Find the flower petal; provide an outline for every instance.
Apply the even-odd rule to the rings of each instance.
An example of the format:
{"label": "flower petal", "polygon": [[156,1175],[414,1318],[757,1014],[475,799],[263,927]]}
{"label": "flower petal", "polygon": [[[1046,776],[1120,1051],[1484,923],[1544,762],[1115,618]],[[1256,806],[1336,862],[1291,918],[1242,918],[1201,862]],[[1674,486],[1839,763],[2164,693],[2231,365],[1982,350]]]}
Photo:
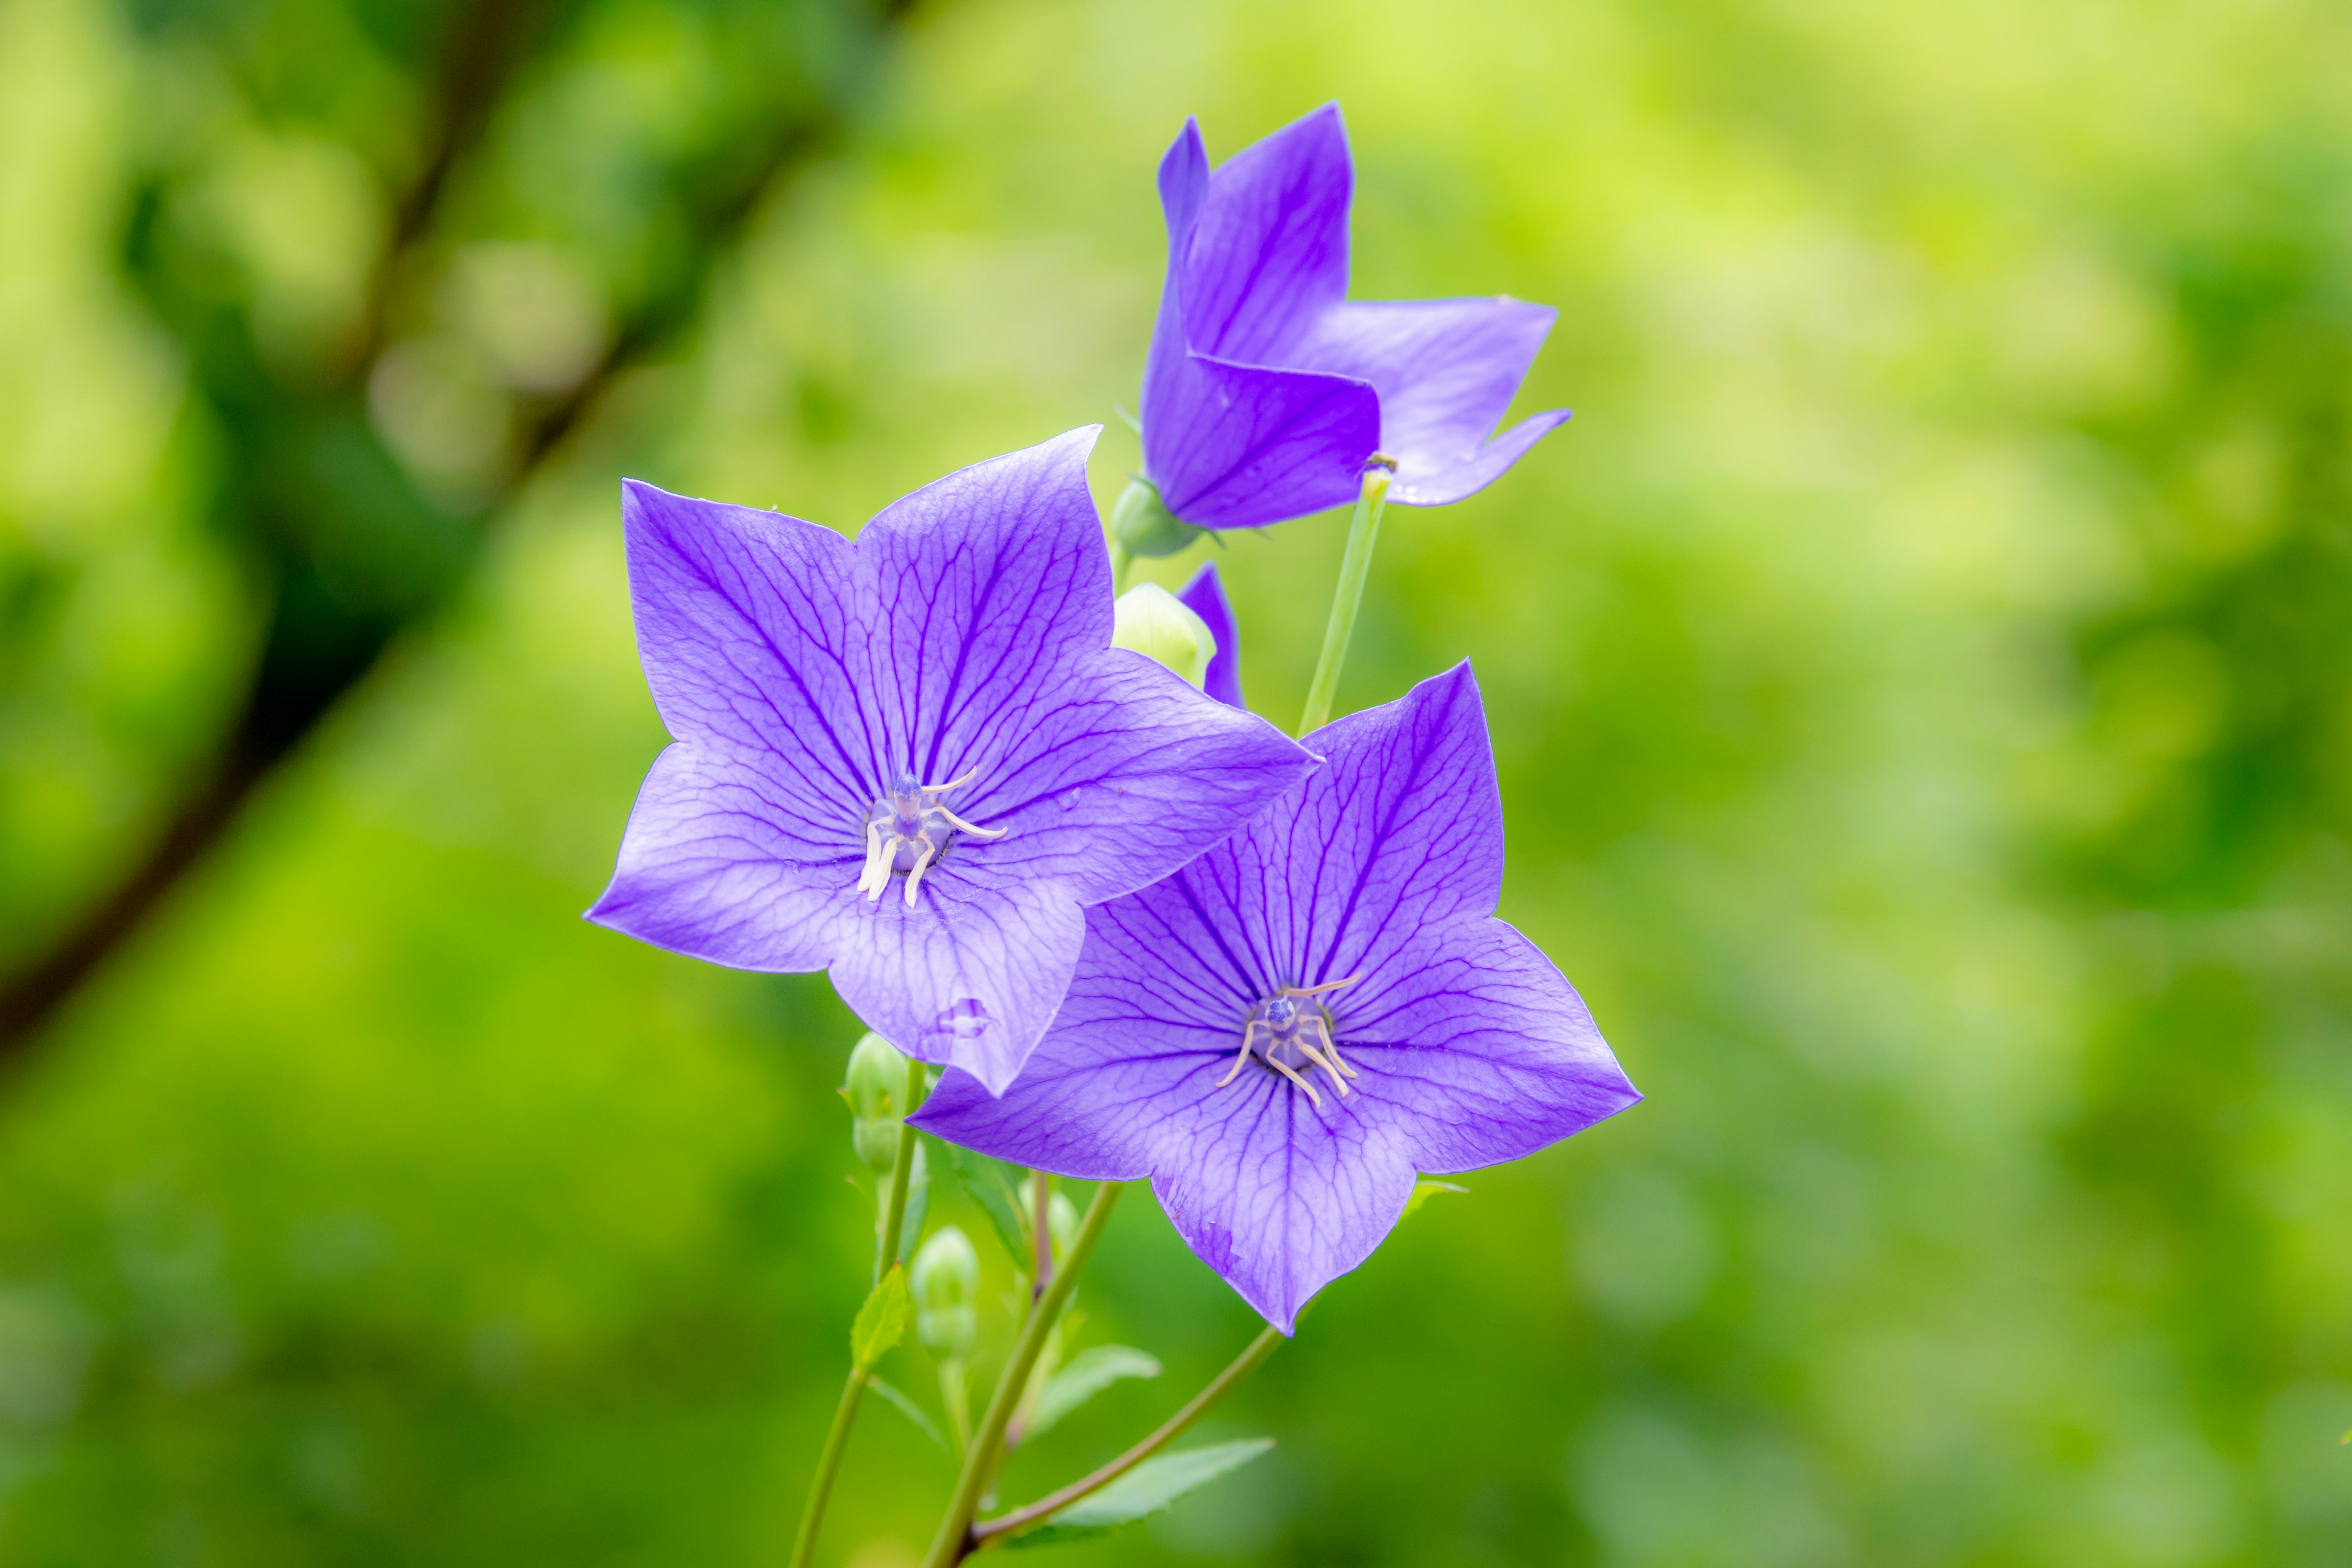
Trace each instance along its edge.
{"label": "flower petal", "polygon": [[1238,629],[1234,614],[1223,592],[1215,562],[1204,562],[1176,596],[1206,625],[1217,646],[1205,674],[1204,689],[1209,696],[1234,708],[1246,708],[1239,674]]}
{"label": "flower petal", "polygon": [[1539,437],[1569,416],[1564,410],[1537,416],[1491,444],[1487,441],[1513,398],[1557,316],[1553,308],[1507,299],[1459,299],[1422,301],[1344,303],[1325,312],[1286,363],[1359,378],[1377,388],[1381,405],[1381,450],[1400,460],[1390,500],[1403,504],[1432,505],[1460,500],[1498,477]]}
{"label": "flower petal", "polygon": [[995,1095],[1012,1083],[1063,999],[1081,946],[1085,921],[1066,889],[1040,880],[986,883],[944,877],[925,882],[912,909],[906,904],[898,881],[841,922],[844,934],[830,973],[836,990],[852,1011],[900,1050],[919,1059],[961,1068]]}
{"label": "flower petal", "polygon": [[871,741],[857,721],[856,686],[864,679],[863,649],[871,633],[855,608],[853,546],[834,531],[782,514],[677,496],[634,480],[624,483],[624,525],[640,658],[663,722],[674,738],[737,755],[768,756],[782,810],[813,819],[843,815],[853,843],[860,816],[876,793]]}
{"label": "flower petal", "polygon": [[1380,431],[1379,399],[1370,384],[1342,376],[1270,368],[1221,360],[1195,353],[1178,361],[1159,385],[1147,385],[1143,410],[1145,469],[1171,512],[1188,524],[1209,530],[1265,526],[1353,501],[1365,463],[1376,448]]}
{"label": "flower petal", "polygon": [[1125,649],[1109,649],[1074,668],[1054,703],[1031,711],[1027,726],[990,754],[970,794],[968,816],[979,826],[1005,831],[1003,839],[971,845],[966,863],[972,877],[1055,880],[1088,905],[1146,887],[1226,838],[1317,765],[1313,755],[1258,716],[1214,701],[1151,659]]}
{"label": "flower petal", "polygon": [[774,972],[808,972],[824,967],[832,955],[834,922],[847,902],[860,861],[845,832],[817,829],[791,802],[791,774],[774,755],[746,751],[717,752],[681,742],[660,753],[640,791],[623,839],[614,877],[586,918],[656,946],[733,967]]}
{"label": "flower petal", "polygon": [[1266,942],[1286,984],[1321,984],[1386,964],[1419,927],[1463,914],[1491,915],[1499,898],[1504,848],[1499,794],[1478,690],[1468,663],[1423,681],[1395,702],[1347,716],[1305,737],[1302,743],[1326,759],[1319,774],[1254,819],[1232,858],[1238,868],[1254,858],[1268,869],[1257,874],[1287,896],[1256,895],[1265,908]]}
{"label": "flower petal", "polygon": [[1099,521],[1086,482],[1086,459],[1100,426],[1089,425],[1033,447],[974,465],[924,487],[885,509],[860,532],[856,550],[857,575],[877,605],[875,684],[865,693],[887,773],[910,769],[923,784],[942,783],[992,761],[1061,697],[1067,669],[1108,647],[1113,620],[1110,573]]}
{"label": "flower petal", "polygon": [[1535,945],[1500,919],[1474,917],[1421,928],[1360,984],[1334,997],[1341,1053],[1362,1074],[1356,1088],[1367,1113],[1393,1120],[1417,1169],[1444,1174],[1512,1160],[1583,1130],[1640,1100],[1572,985]]}
{"label": "flower petal", "polygon": [[1259,363],[1267,348],[1303,338],[1318,316],[1344,297],[1347,277],[1347,212],[1351,176],[1336,106],[1328,106],[1241,153],[1211,176],[1196,122],[1189,120],[1164,158],[1158,174],[1171,257],[1140,397],[1146,472],[1171,512],[1188,523],[1209,529],[1263,526],[1352,501],[1381,429],[1377,395],[1351,378],[1305,374]]}
{"label": "flower petal", "polygon": [[1210,176],[1179,259],[1183,324],[1188,346],[1202,354],[1254,363],[1282,364],[1323,313],[1345,299],[1349,278],[1349,216],[1352,195],[1352,166],[1339,106],[1330,102],[1264,138],[1229,160]]}
{"label": "flower petal", "polygon": [[1358,1115],[1358,1100],[1324,1096],[1319,1109],[1271,1072],[1252,1068],[1221,1089],[1218,1085],[1239,1044],[1238,1014],[1215,988],[1192,986],[1156,952],[1153,923],[1129,921],[1142,899],[1088,910],[1088,945],[1055,1026],[1001,1100],[990,1100],[971,1079],[950,1073],[913,1121],[929,1131],[994,1156],[1082,1179],[1153,1179],[1155,1194],[1186,1243],[1276,1328],[1291,1332],[1298,1309],[1325,1283],[1360,1265],[1395,1225],[1415,1179],[1410,1152],[1395,1119]]}

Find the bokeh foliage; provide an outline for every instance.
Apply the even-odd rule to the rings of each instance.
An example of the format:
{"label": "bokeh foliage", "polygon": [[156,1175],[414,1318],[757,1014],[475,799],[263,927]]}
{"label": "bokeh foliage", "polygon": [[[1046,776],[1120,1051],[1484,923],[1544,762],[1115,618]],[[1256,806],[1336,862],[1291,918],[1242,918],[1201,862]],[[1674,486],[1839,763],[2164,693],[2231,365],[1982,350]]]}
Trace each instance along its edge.
{"label": "bokeh foliage", "polygon": [[[1563,311],[1522,403],[1580,415],[1493,491],[1448,511],[1391,513],[1343,706],[1470,657],[1490,705],[1512,840],[1504,906],[1579,982],[1649,1101],[1590,1135],[1429,1205],[1203,1431],[1279,1437],[1273,1456],[1130,1537],[1058,1550],[1077,1563],[2352,1564],[2352,100],[2340,89],[2352,19],[2329,5],[1615,3],[1156,7],[1133,0],[939,0],[890,37],[866,10],[740,0],[609,0],[514,9],[519,48],[415,242],[399,244],[446,70],[434,6],[348,0],[120,5],[0,0],[0,954],[28,958],[138,858],[278,669],[364,675],[262,782],[229,836],[41,1035],[0,1121],[0,1561],[45,1563],[749,1563],[781,1557],[840,1373],[871,1240],[834,1084],[855,1029],[821,980],[723,973],[581,925],[658,731],[634,666],[614,516],[619,473],[846,526],[936,473],[1131,405],[1160,260],[1150,166],[1188,111],[1220,157],[1328,96],[1344,100],[1359,159],[1358,294],[1514,293]],[[1247,1338],[1248,1314],[1131,1200],[1082,1292],[1079,1339],[1148,1346],[1168,1376],[1118,1386],[1015,1460],[1007,1495],[1034,1496],[1155,1420]],[[1252,698],[1280,721],[1302,696],[1340,538],[1331,517],[1229,542]],[[894,1568],[922,1541],[950,1472],[911,1426],[876,1406],[853,1447],[827,1560]],[[1136,454],[1114,419],[1096,466],[1106,495]],[[943,1184],[933,1216],[988,1227]]]}

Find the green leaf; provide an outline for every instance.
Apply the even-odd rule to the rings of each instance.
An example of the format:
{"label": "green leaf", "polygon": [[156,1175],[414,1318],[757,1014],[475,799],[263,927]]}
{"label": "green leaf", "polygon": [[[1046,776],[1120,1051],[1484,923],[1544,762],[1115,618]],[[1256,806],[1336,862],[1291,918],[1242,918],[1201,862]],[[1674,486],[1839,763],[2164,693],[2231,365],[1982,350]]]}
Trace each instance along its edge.
{"label": "green leaf", "polygon": [[1031,1252],[1025,1223],[1020,1211],[1014,1184],[1001,1162],[959,1145],[948,1144],[951,1164],[966,1192],[982,1210],[1016,1268],[1026,1269]]}
{"label": "green leaf", "polygon": [[1161,1374],[1161,1365],[1154,1357],[1137,1349],[1119,1345],[1093,1346],[1076,1355],[1045,1384],[1023,1436],[1025,1442],[1055,1426],[1062,1418],[1119,1380],[1131,1378],[1152,1379]]}
{"label": "green leaf", "polygon": [[1458,1184],[1428,1178],[1422,1178],[1416,1182],[1400,1218],[1412,1216],[1432,1195],[1440,1193],[1466,1194],[1468,1189]]}
{"label": "green leaf", "polygon": [[903,1268],[894,1263],[860,1308],[853,1326],[851,1342],[853,1364],[860,1372],[870,1371],[882,1355],[902,1340],[911,1314],[911,1299]]}
{"label": "green leaf", "polygon": [[899,1411],[936,1445],[947,1451],[950,1446],[934,1423],[910,1397],[877,1375],[868,1374],[868,1386]]}
{"label": "green leaf", "polygon": [[1275,1446],[1273,1438],[1254,1438],[1159,1456],[1033,1529],[1011,1537],[1006,1545],[1034,1546],[1085,1538],[1105,1532],[1169,1508],[1182,1496],[1255,1459]]}

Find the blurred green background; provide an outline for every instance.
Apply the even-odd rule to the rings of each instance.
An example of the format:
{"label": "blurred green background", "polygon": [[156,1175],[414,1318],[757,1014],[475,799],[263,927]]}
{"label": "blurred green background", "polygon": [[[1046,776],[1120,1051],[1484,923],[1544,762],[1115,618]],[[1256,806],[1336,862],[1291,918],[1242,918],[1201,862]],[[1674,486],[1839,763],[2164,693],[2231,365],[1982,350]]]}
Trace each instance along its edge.
{"label": "blurred green background", "polygon": [[[1281,1439],[1265,1462],[1068,1563],[2352,1565],[2352,13],[2323,2],[1539,0],[1487,4],[928,0],[906,15],[838,0],[0,0],[0,952],[9,1066],[0,1090],[0,1560],[12,1564],[741,1564],[782,1561],[842,1370],[871,1234],[835,1087],[855,1028],[821,978],[746,976],[663,955],[582,923],[660,732],[634,663],[616,521],[620,474],[849,527],[948,468],[1099,419],[1098,490],[1116,487],[1162,259],[1152,164],[1188,111],[1220,158],[1328,97],[1344,101],[1358,158],[1357,295],[1517,294],[1562,311],[1520,403],[1579,414],[1491,491],[1450,510],[1391,512],[1341,706],[1367,705],[1466,655],[1484,682],[1512,826],[1503,909],[1577,980],[1648,1102],[1423,1211],[1202,1431]],[[1133,1197],[1087,1279],[1078,1341],[1149,1346],[1168,1375],[1120,1385],[1014,1461],[1006,1493],[1029,1498],[1124,1445],[1242,1345],[1254,1320]],[[1302,696],[1339,548],[1336,515],[1230,542],[1252,698],[1286,722]],[[868,1405],[821,1560],[908,1568],[946,1495],[950,1465],[896,1413]]]}

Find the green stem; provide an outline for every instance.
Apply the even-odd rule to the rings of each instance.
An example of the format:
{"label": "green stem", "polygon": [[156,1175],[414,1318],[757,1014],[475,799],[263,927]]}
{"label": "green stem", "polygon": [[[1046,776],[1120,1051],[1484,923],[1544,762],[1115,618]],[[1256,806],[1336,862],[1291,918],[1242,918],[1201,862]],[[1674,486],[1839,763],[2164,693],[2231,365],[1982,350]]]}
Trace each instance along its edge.
{"label": "green stem", "polygon": [[1198,1421],[1206,1410],[1272,1353],[1283,1342],[1280,1331],[1269,1326],[1234,1361],[1184,1406],[1144,1439],[1094,1471],[1028,1506],[973,1526],[971,1532],[975,1550],[986,1549],[1001,1539],[1043,1521],[1112,1482],[1153,1456]]}
{"label": "green stem", "polygon": [[868,1375],[863,1369],[853,1369],[838,1405],[817,1466],[791,1562],[791,1568],[805,1568],[811,1563],[823,1516]]}
{"label": "green stem", "polygon": [[1393,468],[1387,458],[1377,457],[1366,473],[1352,518],[1323,645],[1297,733],[1302,736],[1324,724],[1328,719],[1372,559],[1387,492],[1393,477]]}
{"label": "green stem", "polygon": [[[804,1510],[792,1562],[792,1568],[806,1568],[813,1553],[829,1497],[869,1373],[864,1369],[853,1368],[824,1443]],[[886,1266],[896,1258],[901,1237],[917,1133],[904,1121],[919,1106],[926,1085],[921,1062],[908,1058],[907,1086],[891,1182],[875,1265],[875,1283],[877,1287]]]}
{"label": "green stem", "polygon": [[926,1560],[926,1568],[951,1568],[975,1547],[971,1525],[991,1476],[1008,1425],[1045,1343],[1123,1187],[1119,1182],[1099,1183],[1079,1228],[1045,1294],[1035,1301],[989,1403],[981,1428],[966,1454],[950,1504]]}
{"label": "green stem", "polygon": [[1131,552],[1116,538],[1108,543],[1113,576],[1114,595],[1123,593],[1128,586],[1135,558]]}
{"label": "green stem", "polygon": [[917,1136],[904,1122],[920,1105],[925,1088],[924,1067],[919,1061],[910,1058],[908,1063],[908,1083],[901,1111],[900,1130],[882,1232],[874,1271],[874,1283],[878,1284],[883,1272],[898,1253]]}
{"label": "green stem", "polygon": [[1033,1304],[1048,1288],[1054,1269],[1050,1227],[1051,1204],[1050,1175],[1043,1169],[1032,1169],[1033,1201],[1032,1233],[1034,1261],[1032,1299]]}

